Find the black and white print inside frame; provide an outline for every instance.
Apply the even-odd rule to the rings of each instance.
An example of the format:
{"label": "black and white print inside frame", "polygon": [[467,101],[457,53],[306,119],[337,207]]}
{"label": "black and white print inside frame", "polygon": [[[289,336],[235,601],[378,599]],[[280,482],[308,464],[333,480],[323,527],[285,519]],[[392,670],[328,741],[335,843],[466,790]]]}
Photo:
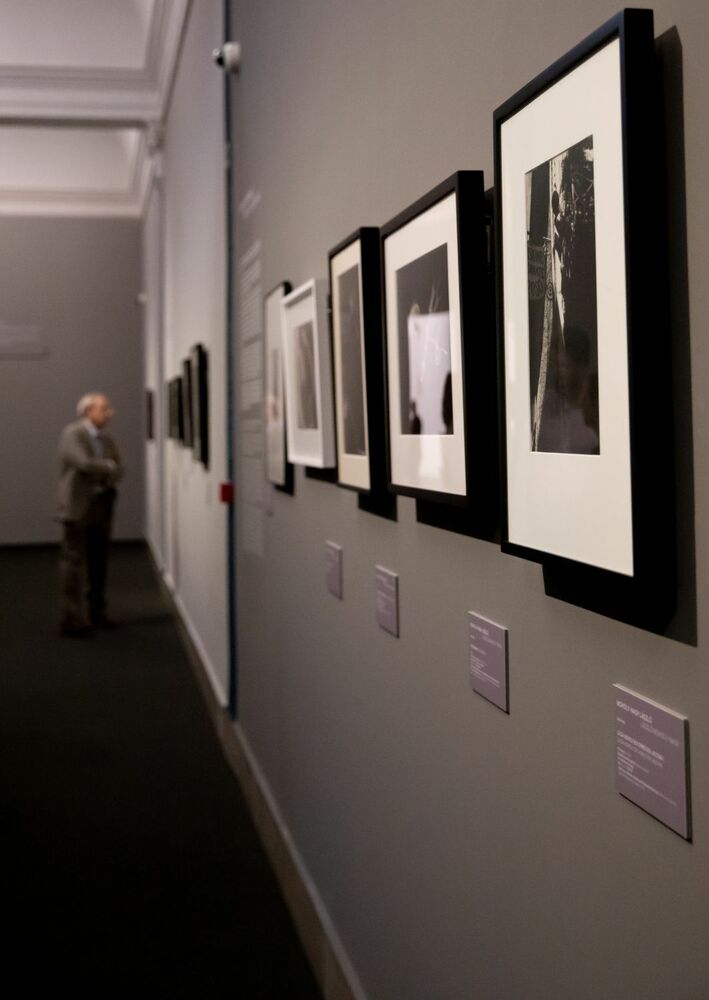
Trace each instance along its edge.
{"label": "black and white print inside frame", "polygon": [[482,171],[459,171],[382,227],[388,440],[389,445],[388,478],[391,491],[425,500],[457,504],[472,512],[489,506],[490,483],[497,480],[496,468],[491,468],[489,449],[495,409],[494,349],[486,298],[485,213]]}

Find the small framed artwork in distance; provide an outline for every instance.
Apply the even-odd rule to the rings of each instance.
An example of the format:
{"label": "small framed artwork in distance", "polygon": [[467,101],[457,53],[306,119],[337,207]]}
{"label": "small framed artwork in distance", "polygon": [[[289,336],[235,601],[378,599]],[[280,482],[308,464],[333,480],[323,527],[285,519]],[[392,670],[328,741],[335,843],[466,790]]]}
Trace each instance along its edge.
{"label": "small framed artwork in distance", "polygon": [[185,359],[182,364],[182,400],[184,427],[184,444],[191,449],[193,442],[193,405],[192,372],[191,363],[189,359]]}
{"label": "small framed artwork in distance", "polygon": [[264,411],[266,477],[274,485],[291,493],[293,488],[293,469],[287,458],[286,441],[286,425],[281,322],[282,322],[281,306],[282,298],[292,290],[289,282],[282,282],[269,292],[264,300]]}
{"label": "small framed artwork in distance", "polygon": [[176,376],[169,383],[169,415],[170,437],[174,440],[184,442],[184,417],[183,402],[182,379],[180,376]]}
{"label": "small framed artwork in distance", "polygon": [[284,370],[286,390],[286,425],[288,458],[291,462],[321,469],[335,467],[334,421],[330,340],[327,326],[326,283],[319,280],[310,280],[284,297],[281,302]]}
{"label": "small framed artwork in distance", "polygon": [[330,297],[332,320],[338,483],[363,493],[382,493],[386,491],[386,464],[381,316],[380,236],[378,228],[366,227],[358,230],[329,253]]}
{"label": "small framed artwork in distance", "polygon": [[210,452],[209,447],[209,386],[208,355],[206,350],[200,343],[192,348],[190,361],[191,365],[192,436],[192,447],[195,458],[208,468]]}
{"label": "small framed artwork in distance", "polygon": [[146,441],[152,441],[155,439],[154,399],[154,391],[151,389],[145,389],[145,415]]}
{"label": "small framed artwork in distance", "polygon": [[167,414],[166,413],[167,435],[169,439],[176,439],[176,415],[173,384],[173,380],[168,380],[165,385],[165,395]]}

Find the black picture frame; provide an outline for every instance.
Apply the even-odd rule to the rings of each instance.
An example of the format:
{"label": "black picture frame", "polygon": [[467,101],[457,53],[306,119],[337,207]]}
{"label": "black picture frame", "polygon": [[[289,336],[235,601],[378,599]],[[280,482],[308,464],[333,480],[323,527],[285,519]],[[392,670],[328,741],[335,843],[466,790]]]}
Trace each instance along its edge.
{"label": "black picture frame", "polygon": [[[496,341],[489,291],[486,213],[483,171],[459,170],[381,228],[383,288],[384,344],[386,379],[387,447],[387,486],[392,492],[439,504],[451,504],[465,509],[472,525],[478,522],[486,526],[483,535],[489,535],[489,525],[496,512],[498,481],[496,424],[497,416]],[[397,472],[395,451],[403,438],[429,437],[432,447],[442,446],[450,433],[445,398],[440,405],[447,433],[429,435],[404,433],[406,415],[403,411],[401,386],[406,383],[399,361],[403,321],[393,300],[396,294],[403,302],[399,270],[428,256],[428,238],[438,258],[442,275],[444,260],[439,248],[446,245],[447,307],[450,312],[451,383],[453,402],[452,426],[457,440],[452,467],[456,488],[450,489],[451,476],[417,483]],[[435,213],[442,212],[446,204],[450,205],[446,237],[417,237],[415,226],[424,221],[429,231]],[[412,464],[422,467],[421,453],[411,446]],[[392,240],[401,238],[398,251]],[[412,240],[407,246],[407,232]]]}
{"label": "black picture frame", "polygon": [[[495,219],[501,389],[502,548],[505,552],[543,563],[548,592],[615,617],[638,621],[668,613],[674,602],[675,573],[670,362],[666,263],[664,162],[649,150],[663,148],[652,10],[627,9],[614,16],[494,112],[495,160]],[[533,246],[535,221],[534,186],[548,168],[547,250],[541,256]],[[535,274],[542,264],[547,315],[541,325],[534,315]],[[553,123],[549,136],[528,147],[537,114],[539,123]],[[526,209],[526,262],[522,262],[520,212]],[[589,431],[599,440],[584,454],[582,436]],[[523,374],[510,377],[510,355]],[[543,413],[549,403],[546,441]],[[591,350],[576,351],[578,344],[591,343]],[[568,427],[582,427],[582,433],[575,437]]]}
{"label": "black picture frame", "polygon": [[166,437],[170,440],[174,438],[174,406],[173,399],[172,380],[168,380],[165,384],[165,390],[164,397],[166,413]]}
{"label": "black picture frame", "polygon": [[192,447],[195,458],[203,464],[205,468],[209,468],[210,453],[209,416],[209,387],[208,354],[203,344],[197,343],[190,352],[192,399]]}
{"label": "black picture frame", "polygon": [[154,393],[152,389],[145,389],[145,432],[147,441],[153,441],[155,438],[154,415]]}
{"label": "black picture frame", "polygon": [[[381,237],[378,227],[360,227],[329,251],[328,262],[330,327],[334,376],[338,485],[374,500],[385,497],[387,510],[391,508],[390,494],[387,489],[385,435],[381,432],[386,425],[381,307]],[[353,396],[357,415],[353,432],[349,433],[347,395]],[[356,293],[356,305],[351,309],[343,299]],[[348,438],[355,441],[354,448]]]}
{"label": "black picture frame", "polygon": [[182,380],[179,375],[170,380],[168,384],[168,410],[169,436],[171,439],[182,443],[184,439],[184,419],[182,385]]}
{"label": "black picture frame", "polygon": [[192,448],[193,444],[193,401],[192,378],[192,368],[190,359],[185,359],[182,363],[182,380],[181,384],[182,400],[183,424],[184,429],[183,440],[186,447]]}

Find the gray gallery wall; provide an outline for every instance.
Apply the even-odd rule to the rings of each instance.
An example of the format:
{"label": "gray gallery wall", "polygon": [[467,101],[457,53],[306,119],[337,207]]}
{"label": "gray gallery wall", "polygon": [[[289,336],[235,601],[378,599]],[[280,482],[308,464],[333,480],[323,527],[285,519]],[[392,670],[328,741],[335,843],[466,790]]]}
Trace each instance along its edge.
{"label": "gray gallery wall", "polygon": [[[669,639],[548,598],[539,566],[501,553],[497,546],[418,524],[413,500],[400,500],[398,524],[359,511],[354,494],[297,473],[295,495],[267,494],[260,507],[246,487],[253,457],[252,416],[242,424],[239,473],[239,722],[301,861],[370,1000],[668,1000],[696,1000],[709,995],[709,669],[706,640],[709,587],[709,461],[707,457],[709,373],[709,207],[706,96],[709,86],[709,8],[704,0],[661,0],[653,5],[666,78],[673,150],[670,209],[682,544],[680,608]],[[243,44],[243,66],[234,83],[237,277],[247,252],[260,257],[262,292],[284,279],[296,284],[326,274],[327,250],[360,225],[380,225],[457,168],[481,168],[492,185],[492,112],[500,103],[618,10],[613,0],[475,0],[302,0],[291,2],[234,2],[235,34]],[[613,685],[617,681],[690,717],[695,842],[688,844],[615,793]],[[466,613],[470,608],[510,628],[511,715],[507,716],[471,693],[467,676]],[[377,629],[374,616],[374,570],[378,562],[401,574],[401,639]],[[325,593],[324,548],[329,538],[344,549],[344,601]],[[683,151],[686,156],[687,242],[683,231]],[[239,312],[242,342],[253,329],[242,308]],[[659,135],[648,136],[648,154],[660,155]],[[663,214],[662,201],[647,210]]]}
{"label": "gray gallery wall", "polygon": [[128,471],[117,508],[116,537],[141,538],[143,521],[143,400],[141,386],[141,308],[136,299],[140,290],[140,228],[137,220],[83,218],[1,217],[0,222],[0,321],[16,327],[38,327],[47,353],[32,359],[0,358],[0,467],[3,471],[0,492],[0,544],[46,542],[58,539],[58,526],[52,521],[57,471],[56,448],[60,429],[75,417],[76,403],[81,394],[94,388],[108,393],[117,411],[113,426]]}

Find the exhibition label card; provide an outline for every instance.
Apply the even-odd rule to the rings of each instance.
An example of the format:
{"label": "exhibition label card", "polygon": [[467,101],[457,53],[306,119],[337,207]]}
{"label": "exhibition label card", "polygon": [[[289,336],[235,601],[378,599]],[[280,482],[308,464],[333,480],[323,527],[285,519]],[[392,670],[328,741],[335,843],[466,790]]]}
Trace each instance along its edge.
{"label": "exhibition label card", "polygon": [[469,631],[469,665],[472,690],[504,711],[508,712],[508,630],[470,611],[468,615]]}
{"label": "exhibition label card", "polygon": [[691,839],[690,804],[688,781],[688,719],[617,684],[614,686],[616,734],[616,790],[686,839]]}
{"label": "exhibition label card", "polygon": [[377,622],[381,628],[395,636],[399,637],[399,624],[398,575],[380,566],[376,566],[376,610]]}
{"label": "exhibition label card", "polygon": [[332,541],[326,541],[326,580],[328,592],[337,598],[342,600],[343,594],[343,579],[342,570],[343,556],[342,547]]}

